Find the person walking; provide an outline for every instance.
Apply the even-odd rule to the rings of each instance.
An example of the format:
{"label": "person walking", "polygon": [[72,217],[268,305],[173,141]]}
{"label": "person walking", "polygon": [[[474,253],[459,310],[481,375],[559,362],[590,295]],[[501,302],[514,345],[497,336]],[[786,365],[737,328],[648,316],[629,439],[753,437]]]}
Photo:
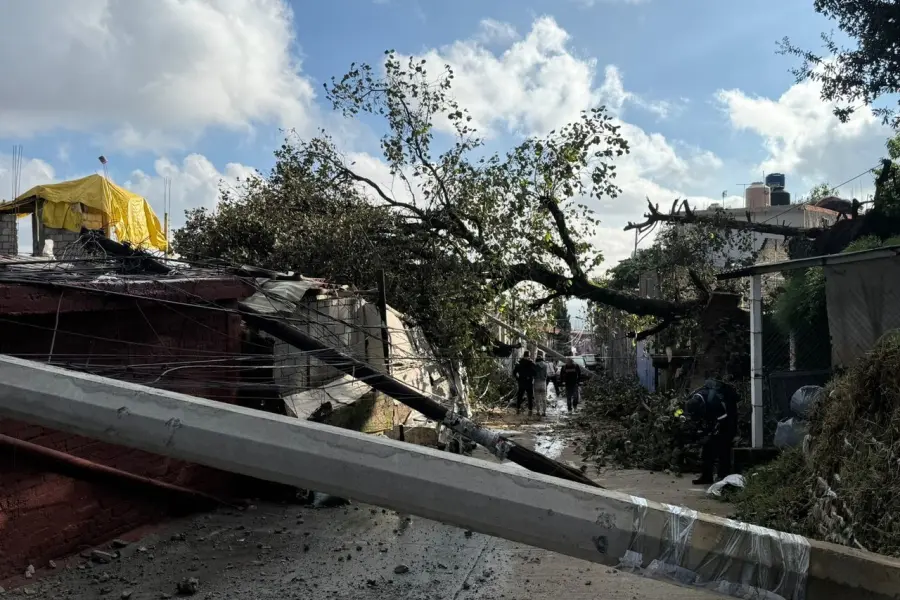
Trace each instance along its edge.
{"label": "person walking", "polygon": [[557,361],[547,361],[548,371],[548,381],[552,384],[554,396],[558,397],[560,396],[559,387],[559,370],[560,366]]}
{"label": "person walking", "polygon": [[545,360],[543,353],[539,353],[536,359],[535,365],[534,388],[534,395],[538,416],[546,416],[547,412],[548,381],[549,377],[548,363]]}
{"label": "person walking", "polygon": [[732,452],[738,424],[737,406],[738,402],[738,394],[733,386],[718,380],[710,379],[705,382],[704,386],[692,392],[685,404],[684,412],[701,426],[702,435],[706,436],[701,451],[702,471],[699,478],[693,480],[692,485],[705,485],[714,483],[714,471],[717,471],[718,479],[722,479],[732,473]]}
{"label": "person walking", "polygon": [[528,412],[530,417],[532,415],[534,402],[534,390],[535,364],[530,357],[530,353],[526,350],[521,358],[513,369],[513,375],[517,382],[516,413],[520,415],[522,403],[526,396],[528,400]]}
{"label": "person walking", "polygon": [[567,357],[565,363],[561,368],[559,374],[559,378],[565,389],[566,395],[567,411],[577,410],[579,398],[579,384],[581,377],[581,371],[579,366],[575,364],[572,357]]}

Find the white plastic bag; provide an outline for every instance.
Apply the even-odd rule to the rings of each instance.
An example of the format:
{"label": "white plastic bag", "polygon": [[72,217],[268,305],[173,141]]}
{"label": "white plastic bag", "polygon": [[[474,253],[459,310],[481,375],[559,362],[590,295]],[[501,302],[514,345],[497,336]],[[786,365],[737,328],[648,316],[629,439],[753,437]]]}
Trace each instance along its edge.
{"label": "white plastic bag", "polygon": [[733,487],[743,489],[745,485],[745,480],[743,476],[739,474],[732,474],[711,485],[707,491],[707,495],[717,497],[721,497],[726,487]]}

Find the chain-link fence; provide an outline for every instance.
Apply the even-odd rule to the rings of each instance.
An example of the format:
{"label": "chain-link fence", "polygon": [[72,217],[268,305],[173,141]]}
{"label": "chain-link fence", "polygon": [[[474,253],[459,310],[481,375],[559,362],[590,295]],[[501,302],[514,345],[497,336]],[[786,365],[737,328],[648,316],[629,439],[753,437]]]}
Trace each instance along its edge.
{"label": "chain-link fence", "polygon": [[790,396],[803,385],[824,385],[836,371],[849,367],[870,350],[883,334],[900,326],[900,258],[862,254],[853,260],[842,259],[835,264],[798,269],[763,276],[763,371],[765,379],[767,408],[775,418],[786,418],[789,414]]}
{"label": "chain-link fence", "polygon": [[774,432],[771,422],[789,417],[790,398],[796,390],[805,385],[823,385],[831,377],[831,345],[823,280],[819,281],[820,274],[803,271],[762,275],[763,307],[762,334],[762,358],[765,414],[767,423],[766,432],[768,437]]}

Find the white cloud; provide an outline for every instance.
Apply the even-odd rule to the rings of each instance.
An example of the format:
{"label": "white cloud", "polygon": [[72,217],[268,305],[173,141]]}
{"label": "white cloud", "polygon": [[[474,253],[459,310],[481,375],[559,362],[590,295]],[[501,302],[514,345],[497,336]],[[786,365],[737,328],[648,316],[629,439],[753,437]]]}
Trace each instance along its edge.
{"label": "white cloud", "polygon": [[585,107],[592,105],[596,97],[593,82],[596,60],[581,59],[573,55],[567,47],[569,36],[551,17],[539,17],[524,38],[513,43],[498,56],[474,39],[458,41],[447,47],[427,52],[424,56],[433,67],[447,63],[454,68],[453,93],[469,111],[482,134],[489,135],[503,131],[526,134],[547,132],[571,121]]}
{"label": "white cloud", "polygon": [[136,170],[120,185],[148,199],[161,221],[164,213],[165,179],[170,179],[171,208],[170,226],[173,231],[184,224],[185,209],[203,207],[213,209],[218,203],[220,186],[229,186],[238,191],[238,179],[243,180],[257,175],[255,169],[239,163],[227,163],[221,173],[205,156],[198,154],[190,154],[184,158],[180,164],[174,162],[167,158],[160,158],[155,161],[153,173]]}
{"label": "white cloud", "polygon": [[[848,123],[842,125],[832,112],[832,105],[821,100],[821,88],[814,82],[803,82],[790,88],[777,99],[750,96],[739,90],[720,90],[715,98],[726,113],[733,129],[754,133],[760,137],[766,152],[766,158],[754,168],[758,172],[784,172],[788,179],[788,189],[802,194],[815,184],[826,181],[833,185],[843,182],[876,165],[880,157],[886,153],[884,145],[893,132],[866,108],[857,111]],[[873,182],[871,177],[863,177],[857,185],[857,189]],[[852,190],[839,190],[848,196]]]}
{"label": "white cloud", "polygon": [[19,59],[0,61],[0,137],[25,137],[63,128],[98,135],[108,145],[134,149],[178,147],[195,139],[209,127],[249,130],[258,122],[301,128],[307,127],[314,94],[312,84],[301,75],[295,53],[291,10],[284,0],[82,0],[62,3],[51,0],[0,3],[0,23],[16,23],[0,36],[0,54]]}
{"label": "white cloud", "polygon": [[479,24],[479,32],[477,36],[478,41],[485,44],[496,43],[500,44],[509,43],[520,38],[519,34],[511,24],[491,19],[483,19]]}

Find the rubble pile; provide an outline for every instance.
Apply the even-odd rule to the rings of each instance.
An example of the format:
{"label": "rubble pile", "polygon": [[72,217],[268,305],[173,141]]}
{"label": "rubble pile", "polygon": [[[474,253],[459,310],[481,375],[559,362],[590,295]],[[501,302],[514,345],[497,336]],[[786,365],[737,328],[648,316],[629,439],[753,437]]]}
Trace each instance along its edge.
{"label": "rubble pile", "polygon": [[[801,447],[786,452],[774,463],[748,478],[748,486],[738,501],[738,516],[746,520],[888,555],[900,556],[900,440],[900,331],[893,331],[884,336],[868,355],[843,375],[832,381],[813,409],[809,424],[809,434]],[[798,500],[779,506],[776,500],[795,496]]]}
{"label": "rubble pile", "polygon": [[582,405],[574,420],[577,426],[589,433],[583,454],[584,459],[594,459],[599,466],[611,466],[659,471],[670,470],[677,473],[695,470],[699,462],[700,448],[694,425],[674,415],[681,399],[667,394],[650,392],[635,379],[615,378],[600,375],[594,378],[582,389]]}

